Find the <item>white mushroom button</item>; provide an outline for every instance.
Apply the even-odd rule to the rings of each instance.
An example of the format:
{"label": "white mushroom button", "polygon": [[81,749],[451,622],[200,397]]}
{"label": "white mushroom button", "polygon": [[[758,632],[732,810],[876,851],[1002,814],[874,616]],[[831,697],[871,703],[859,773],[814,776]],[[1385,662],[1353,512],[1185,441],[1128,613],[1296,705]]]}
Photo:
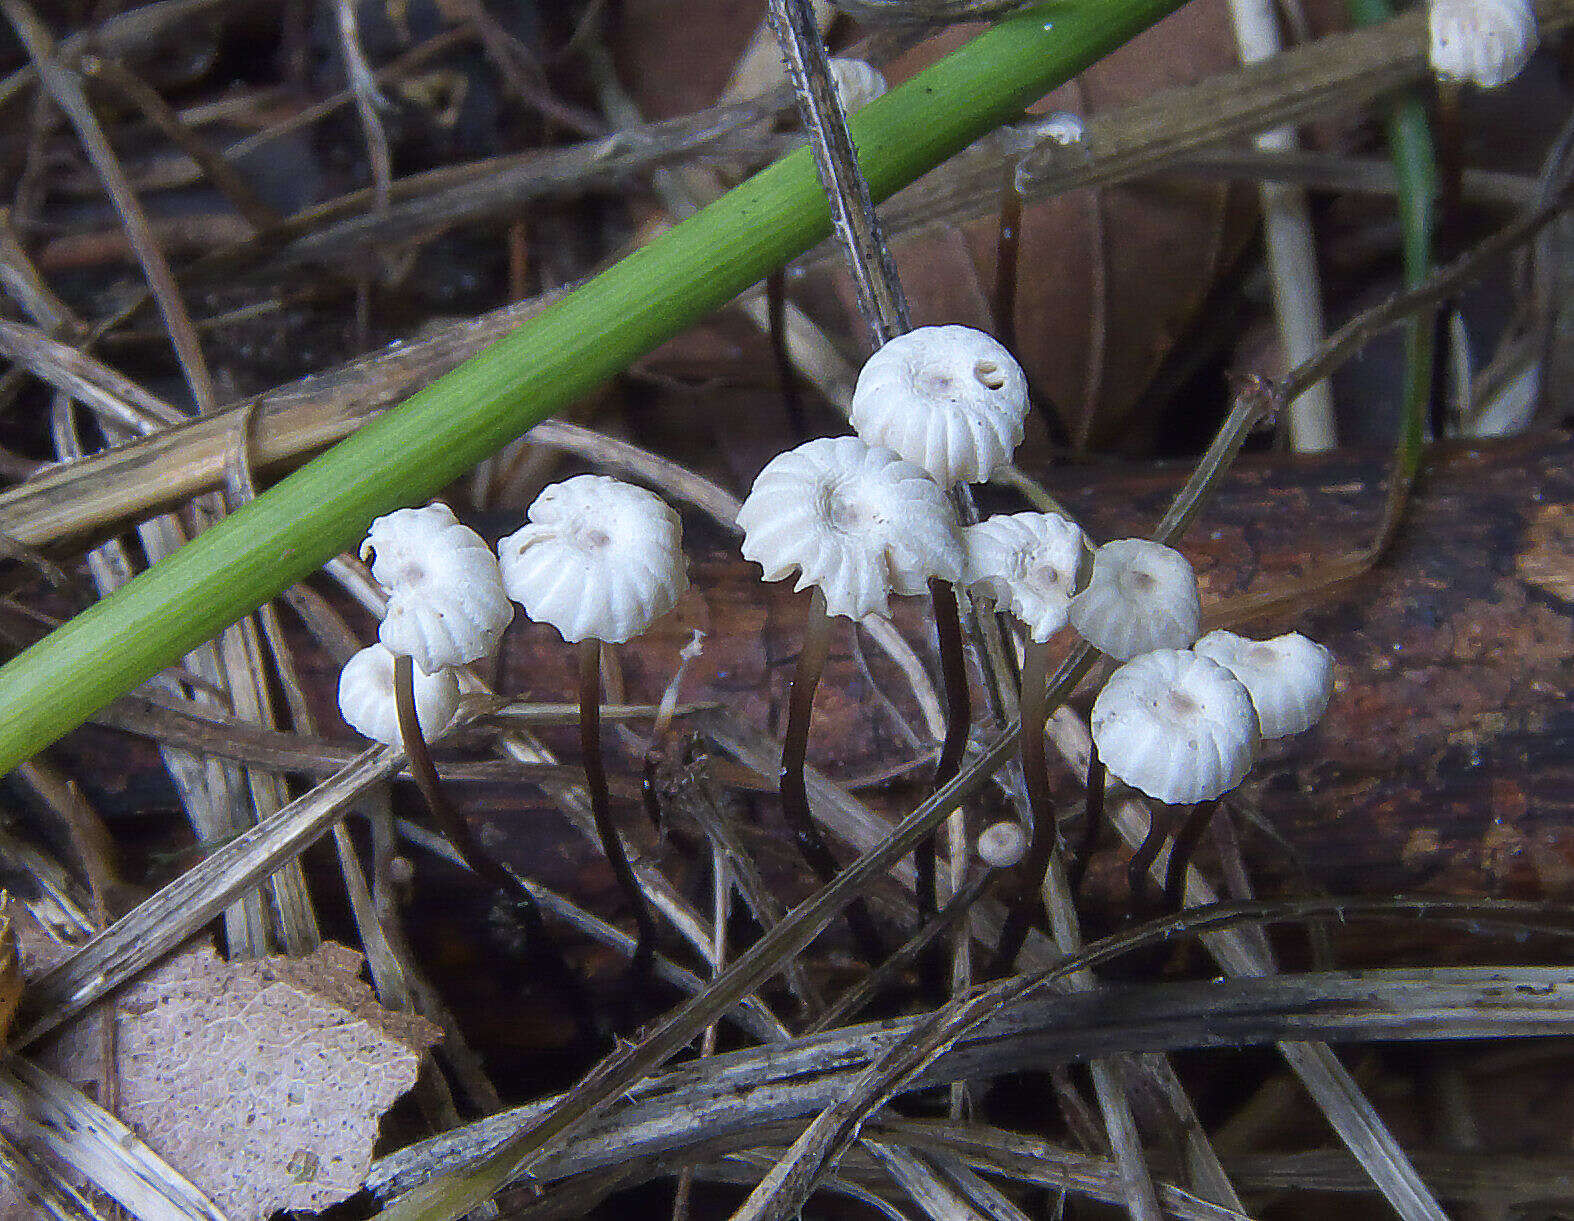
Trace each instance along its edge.
{"label": "white mushroom button", "polygon": [[1434,73],[1442,80],[1472,83],[1482,89],[1497,88],[1520,74],[1538,45],[1538,30],[1535,12],[1528,0],[1431,0],[1428,5],[1429,63]]}
{"label": "white mushroom button", "polygon": [[1186,648],[1197,638],[1201,623],[1200,598],[1193,568],[1181,553],[1162,545],[1139,538],[1109,541],[1095,550],[1091,575],[1087,586],[1070,601],[1069,620],[1078,633],[1089,643],[1115,659],[1124,661],[1156,648]]}
{"label": "white mushroom button", "polygon": [[1058,514],[1028,513],[995,516],[963,530],[966,565],[963,579],[968,586],[988,594],[1001,607],[1023,622],[1036,642],[1042,643],[1066,624],[1071,599],[1087,581],[1093,553],[1081,528]]}
{"label": "white mushroom button", "polygon": [[[345,722],[363,736],[386,745],[400,745],[402,741],[398,721],[395,691],[395,654],[379,642],[361,650],[348,661],[342,670],[338,689],[339,707]],[[424,737],[434,738],[447,728],[459,704],[459,691],[454,671],[446,669],[428,674],[413,666],[412,671],[414,701],[418,723]]]}
{"label": "white mushroom button", "polygon": [[1026,378],[1012,355],[995,338],[971,328],[954,325],[921,327],[891,340],[870,357],[860,372],[850,410],[851,423],[867,443],[885,447],[927,471],[942,486],[985,481],[1010,460],[1023,435],[1028,404]]}
{"label": "white mushroom button", "polygon": [[373,576],[389,593],[388,603],[378,637],[392,652],[410,656],[418,669],[430,675],[448,667],[465,664],[493,653],[514,612],[505,593],[495,556],[481,537],[457,521],[447,506],[437,502],[426,507],[401,509],[374,520],[359,554],[370,563]]}
{"label": "white mushroom button", "polygon": [[1028,848],[1028,836],[1021,824],[1013,820],[1005,820],[991,825],[980,832],[976,842],[976,851],[981,860],[993,868],[1001,869],[1014,867],[1022,860]]}
{"label": "white mushroom button", "polygon": [[1092,736],[1100,758],[1110,773],[1132,787],[1168,804],[1188,804],[1214,799],[1237,785],[1250,769],[1260,741],[1257,720],[1248,690],[1226,668],[1189,650],[1163,649],[1145,653],[1116,670],[1095,700],[1091,717]]}
{"label": "white mushroom button", "polygon": [[774,458],[760,473],[736,518],[745,535],[741,554],[762,566],[765,581],[777,581],[799,572],[796,590],[817,587],[823,592],[829,614],[857,619],[889,612],[889,594],[913,595],[925,592],[931,577],[957,583],[962,571],[960,528],[944,492],[924,471],[883,448],[870,446],[855,437],[816,439]]}
{"label": "white mushroom button", "polygon": [[1193,651],[1223,665],[1248,689],[1258,716],[1262,737],[1270,740],[1297,734],[1313,726],[1326,711],[1333,689],[1333,658],[1327,649],[1296,632],[1263,641],[1252,640],[1218,629],[1198,640]]}
{"label": "white mushroom button", "polygon": [[550,624],[570,643],[591,639],[620,644],[643,632],[657,618],[671,610],[689,586],[681,541],[681,523],[676,513],[655,494],[603,475],[580,475],[545,488],[527,512],[528,524],[498,543],[504,587],[531,620]]}
{"label": "white mushroom button", "polygon": [[865,60],[847,57],[832,57],[827,64],[831,81],[844,111],[849,115],[881,96],[887,91],[887,82],[879,70]]}

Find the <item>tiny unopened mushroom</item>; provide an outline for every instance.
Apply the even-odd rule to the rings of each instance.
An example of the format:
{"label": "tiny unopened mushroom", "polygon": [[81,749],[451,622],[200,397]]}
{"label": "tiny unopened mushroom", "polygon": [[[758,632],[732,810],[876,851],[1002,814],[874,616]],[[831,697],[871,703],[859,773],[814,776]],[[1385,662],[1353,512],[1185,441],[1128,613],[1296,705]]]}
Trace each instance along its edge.
{"label": "tiny unopened mushroom", "polygon": [[1095,550],[1089,584],[1071,599],[1068,619],[1083,639],[1116,660],[1125,661],[1152,650],[1184,648],[1196,640],[1201,624],[1200,598],[1193,568],[1182,554],[1161,544],[1141,539],[1121,539],[1106,543]]}
{"label": "tiny unopened mushroom", "polygon": [[504,591],[496,557],[481,537],[458,521],[446,504],[434,503],[424,507],[400,509],[374,520],[359,554],[371,565],[373,577],[389,592],[387,608],[379,628],[379,639],[395,654],[408,654],[425,674],[468,663],[493,653],[514,612]]}
{"label": "tiny unopened mushroom", "polygon": [[[809,813],[803,773],[812,704],[827,654],[832,615],[858,619],[889,611],[889,595],[924,593],[933,578],[955,583],[963,571],[960,530],[952,507],[939,486],[920,469],[889,451],[854,437],[816,439],[774,458],[760,473],[737,515],[745,558],[760,564],[768,582],[799,574],[796,589],[813,588],[802,651],[794,674],[780,780],[783,808],[804,859],[823,881],[831,881],[838,867]],[[867,956],[883,952],[861,905],[849,909],[849,919]]]}
{"label": "tiny unopened mushroom", "polygon": [[1022,868],[1020,893],[997,942],[994,974],[1009,974],[1030,925],[1057,840],[1055,813],[1048,787],[1043,734],[1048,715],[1047,686],[1050,655],[1048,640],[1066,623],[1070,600],[1087,579],[1093,553],[1081,529],[1063,516],[1041,513],[998,515],[964,530],[967,585],[985,592],[1028,627],[1028,639],[1024,653],[1021,683],[1021,756],[1033,824],[1032,838]]}
{"label": "tiny unopened mushroom", "polygon": [[866,60],[850,57],[832,57],[826,62],[830,77],[844,111],[850,115],[881,96],[887,91],[887,82],[882,73]]}
{"label": "tiny unopened mushroom", "polygon": [[656,926],[612,820],[600,738],[601,644],[626,642],[673,608],[688,586],[679,517],[659,496],[606,476],[580,475],[545,488],[527,512],[527,524],[498,543],[504,586],[530,619],[556,627],[566,642],[578,644],[581,752],[594,819],[608,860],[635,911],[640,935],[633,965],[636,976],[650,969]]}
{"label": "tiny unopened mushroom", "polygon": [[885,447],[926,470],[942,487],[987,480],[1010,460],[1023,435],[1028,404],[1025,374],[1006,348],[990,336],[967,326],[923,326],[889,341],[869,358],[860,372],[850,410],[851,423],[867,443]]}
{"label": "tiny unopened mushroom", "polygon": [[1443,82],[1467,82],[1485,90],[1505,85],[1522,71],[1538,45],[1537,17],[1529,0],[1430,0],[1428,5],[1429,63],[1435,75]]}
{"label": "tiny unopened mushroom", "polygon": [[1019,822],[1007,819],[993,824],[981,831],[976,842],[976,851],[981,860],[993,868],[1004,869],[1013,867],[1020,863],[1028,850],[1028,836]]}
{"label": "tiny unopened mushroom", "polygon": [[1262,737],[1270,741],[1302,732],[1316,723],[1326,710],[1333,690],[1333,658],[1327,649],[1294,631],[1262,642],[1245,638],[1221,629],[1209,633],[1196,643],[1194,651],[1223,665],[1247,688],[1257,713]]}
{"label": "tiny unopened mushroom", "polygon": [[[1246,687],[1221,665],[1186,649],[1160,649],[1145,653],[1117,669],[1096,698],[1091,715],[1092,738],[1099,755],[1109,772],[1130,786],[1168,805],[1194,805],[1181,832],[1189,841],[1183,854],[1178,840],[1165,890],[1167,900],[1177,901],[1184,882],[1183,867],[1191,844],[1210,818],[1215,801],[1245,778],[1256,756],[1260,738],[1255,710]],[[1148,836],[1127,867],[1134,895],[1141,893],[1148,868],[1162,843],[1160,820],[1156,815]]]}
{"label": "tiny unopened mushroom", "polygon": [[[358,651],[345,665],[341,673],[338,689],[339,707],[345,722],[365,737],[389,746],[402,744],[396,701],[395,684],[396,655],[380,642]],[[428,737],[438,736],[450,724],[459,702],[458,684],[453,671],[445,669],[430,674],[417,670],[412,675],[415,710],[422,733]]]}

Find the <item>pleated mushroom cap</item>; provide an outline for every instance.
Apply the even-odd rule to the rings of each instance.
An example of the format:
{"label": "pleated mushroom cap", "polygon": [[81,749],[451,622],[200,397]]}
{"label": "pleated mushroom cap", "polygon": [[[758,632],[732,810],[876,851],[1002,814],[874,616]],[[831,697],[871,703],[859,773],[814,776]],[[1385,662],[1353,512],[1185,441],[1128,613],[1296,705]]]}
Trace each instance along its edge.
{"label": "pleated mushroom cap", "polygon": [[379,629],[379,638],[393,653],[410,655],[419,669],[428,674],[490,655],[513,616],[495,556],[481,537],[458,522],[446,504],[436,503],[423,507],[397,510],[374,520],[359,553],[371,565],[373,577],[389,592],[388,605]]}
{"label": "pleated mushroom cap", "polygon": [[983,591],[1027,626],[1034,640],[1041,643],[1066,624],[1071,599],[1088,579],[1093,553],[1081,528],[1058,514],[1028,513],[997,515],[963,530],[966,565],[964,580],[969,587]]}
{"label": "pleated mushroom cap", "polygon": [[1092,735],[1101,760],[1112,775],[1155,799],[1172,804],[1188,804],[1216,798],[1237,785],[1251,767],[1260,741],[1255,711],[1248,691],[1224,666],[1184,649],[1162,649],[1145,653],[1117,669],[1096,698],[1091,715]]}
{"label": "pleated mushroom cap", "polygon": [[859,374],[849,417],[860,436],[871,445],[883,446],[927,471],[943,487],[988,480],[999,467],[1007,464],[1022,439],[1028,406],[1026,378],[1010,352],[989,335],[965,326],[924,326],[891,340],[871,356]]}
{"label": "pleated mushroom cap", "polygon": [[1538,46],[1538,28],[1534,10],[1528,0],[1430,0],[1428,6],[1429,62],[1434,74],[1443,80],[1469,82],[1485,90],[1506,84],[1521,72]]}
{"label": "pleated mushroom cap", "polygon": [[1142,539],[1122,539],[1103,544],[1094,551],[1091,576],[1086,587],[1071,599],[1068,619],[1083,638],[1114,659],[1125,661],[1156,648],[1185,648],[1197,639],[1201,623],[1200,601],[1194,570],[1182,554],[1168,547]]}
{"label": "pleated mushroom cap", "polygon": [[1329,650],[1298,633],[1289,633],[1264,641],[1252,640],[1218,629],[1199,639],[1193,650],[1227,668],[1247,688],[1257,712],[1262,738],[1270,740],[1297,734],[1313,726],[1326,710],[1333,690],[1333,659]]}
{"label": "pleated mushroom cap", "polygon": [[960,526],[943,491],[924,471],[882,448],[869,446],[857,437],[816,439],[777,456],[761,471],[738,514],[737,523],[745,534],[741,554],[762,566],[764,580],[777,581],[799,572],[796,589],[821,588],[830,614],[857,619],[889,612],[889,594],[922,594],[933,576],[955,583],[962,577]]}
{"label": "pleated mushroom cap", "polygon": [[546,487],[527,511],[528,524],[498,543],[504,587],[531,620],[553,625],[568,643],[594,639],[607,643],[623,643],[646,630],[655,619],[670,611],[688,588],[686,561],[682,551],[680,518],[666,503],[650,492],[606,476],[584,474]]}
{"label": "pleated mushroom cap", "polygon": [[[400,745],[402,741],[398,723],[394,678],[395,654],[379,642],[361,650],[348,661],[342,670],[338,688],[339,707],[344,721],[363,736],[386,745]],[[418,665],[412,667],[412,686],[418,723],[425,738],[434,738],[449,726],[459,702],[459,691],[454,671],[446,669],[424,674]]]}

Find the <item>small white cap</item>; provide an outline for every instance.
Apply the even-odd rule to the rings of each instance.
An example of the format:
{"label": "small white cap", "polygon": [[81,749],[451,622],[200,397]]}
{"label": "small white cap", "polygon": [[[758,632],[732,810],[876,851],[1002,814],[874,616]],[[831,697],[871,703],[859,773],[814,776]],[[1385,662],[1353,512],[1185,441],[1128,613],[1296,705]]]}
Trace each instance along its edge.
{"label": "small white cap", "polygon": [[1029,844],[1028,834],[1021,824],[1013,820],[1004,820],[985,828],[977,838],[976,851],[982,861],[994,868],[1002,869],[1014,867],[1023,859]]}
{"label": "small white cap", "polygon": [[514,612],[505,593],[495,556],[481,537],[458,522],[446,504],[434,503],[423,508],[400,509],[374,520],[359,552],[362,559],[371,563],[373,577],[389,591],[388,603],[378,637],[393,653],[410,655],[425,674],[468,663],[493,653]]}
{"label": "small white cap", "polygon": [[741,554],[762,566],[764,580],[777,581],[801,570],[796,590],[817,586],[823,591],[829,613],[856,619],[889,612],[888,595],[925,593],[929,579],[936,577],[956,584],[962,577],[962,551],[959,525],[945,493],[924,471],[883,448],[869,446],[857,437],[817,438],[776,457],[760,472],[736,519],[745,536]]}
{"label": "small white cap", "polygon": [[1429,62],[1434,73],[1445,81],[1467,81],[1483,89],[1497,88],[1519,75],[1538,45],[1538,28],[1534,10],[1528,0],[1430,0],[1428,7],[1429,41]]}
{"label": "small white cap", "polygon": [[1081,528],[1068,519],[1057,514],[1029,512],[996,516],[963,530],[966,565],[964,582],[983,591],[1025,624],[1036,642],[1042,643],[1066,624],[1070,600],[1088,579],[1093,552]]}
{"label": "small white cap", "polygon": [[1141,539],[1120,539],[1102,545],[1094,551],[1092,572],[1087,586],[1070,601],[1069,618],[1079,635],[1112,658],[1125,661],[1156,648],[1184,648],[1196,640],[1201,624],[1200,598],[1193,568],[1183,555],[1167,546]]}
{"label": "small white cap", "polygon": [[1008,462],[1023,436],[1028,403],[1025,374],[1010,353],[991,336],[963,325],[921,327],[891,340],[871,356],[860,372],[850,408],[850,422],[867,443],[886,447],[929,472],[941,486],[984,481]]}
{"label": "small white cap", "polygon": [[1258,724],[1248,690],[1222,666],[1189,650],[1161,649],[1140,656],[1117,669],[1096,698],[1091,715],[1092,736],[1101,760],[1113,776],[1154,798],[1170,804],[1188,804],[1215,798],[1237,785],[1251,767],[1259,744]]}
{"label": "small white cap", "polygon": [[1298,633],[1288,633],[1266,641],[1256,641],[1222,630],[1212,631],[1195,644],[1194,651],[1226,667],[1248,689],[1257,712],[1262,738],[1271,740],[1302,732],[1316,723],[1326,710],[1333,690],[1333,659],[1329,650]]}
{"label": "small white cap", "polygon": [[553,625],[569,643],[593,638],[606,643],[622,643],[643,632],[657,618],[671,610],[688,587],[686,561],[681,548],[681,521],[672,509],[650,491],[601,475],[580,475],[547,487],[528,509],[528,524],[498,543],[502,572],[507,594],[522,605],[529,619]]}
{"label": "small white cap", "polygon": [[[395,655],[379,642],[361,650],[346,663],[341,674],[338,691],[340,712],[347,724],[367,738],[392,746],[403,744],[398,723],[394,677]],[[418,666],[412,666],[412,685],[418,723],[424,736],[431,739],[447,728],[459,703],[459,691],[454,671],[445,668],[432,674],[423,673]]]}
{"label": "small white cap", "polygon": [[829,75],[844,111],[850,114],[883,95],[887,90],[887,82],[879,70],[865,60],[847,57],[833,57],[828,60]]}

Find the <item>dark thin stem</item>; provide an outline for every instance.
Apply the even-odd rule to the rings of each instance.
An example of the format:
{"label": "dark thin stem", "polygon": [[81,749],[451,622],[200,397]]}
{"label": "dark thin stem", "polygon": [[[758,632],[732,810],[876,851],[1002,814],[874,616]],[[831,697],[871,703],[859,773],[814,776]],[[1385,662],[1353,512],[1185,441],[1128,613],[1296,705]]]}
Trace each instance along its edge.
{"label": "dark thin stem", "polygon": [[[935,621],[946,706],[945,736],[931,791],[940,789],[958,773],[965,754],[971,722],[971,699],[957,592],[947,581],[930,579],[929,588]],[[929,921],[938,909],[937,877],[938,829],[914,848],[916,900],[919,928]],[[920,973],[926,992],[936,997],[945,993],[945,942],[934,942],[922,960]]]}
{"label": "dark thin stem", "polygon": [[1147,881],[1149,871],[1167,837],[1169,820],[1166,809],[1153,802],[1150,813],[1151,821],[1147,834],[1128,863],[1127,870],[1128,882],[1134,905],[1140,910],[1147,908]]}
{"label": "dark thin stem", "polygon": [[[841,869],[810,814],[804,772],[813,700],[828,653],[831,623],[823,593],[816,587],[812,595],[804,637],[789,696],[788,713],[779,780],[782,809],[803,858],[823,884],[831,884]],[[847,907],[848,922],[862,954],[872,963],[879,963],[886,955],[866,907],[860,899]]]}
{"label": "dark thin stem", "polygon": [[525,950],[535,970],[552,985],[574,1015],[578,1034],[588,1049],[603,1044],[605,1033],[583,984],[562,958],[561,951],[545,926],[539,907],[522,880],[476,847],[466,823],[444,796],[430,752],[420,727],[414,698],[412,658],[404,654],[395,656],[394,686],[397,717],[410,772],[440,831],[472,872],[502,895],[510,913],[523,928]]}
{"label": "dark thin stem", "polygon": [[1048,712],[1047,699],[1049,655],[1048,645],[1028,639],[1025,647],[1021,694],[1021,759],[1033,830],[1027,854],[1016,870],[1021,890],[1003,928],[990,971],[997,977],[1011,974],[1032,920],[1040,907],[1044,880],[1059,836],[1049,790],[1044,731]]}
{"label": "dark thin stem", "polygon": [[1100,759],[1096,745],[1091,743],[1086,781],[1085,819],[1080,840],[1069,869],[1068,880],[1073,897],[1078,893],[1085,877],[1102,829],[1107,770]]}
{"label": "dark thin stem", "polygon": [[1168,862],[1164,890],[1164,911],[1171,912],[1180,910],[1184,902],[1186,870],[1203,834],[1211,821],[1218,806],[1218,798],[1195,804],[1185,817],[1176,833]]}
{"label": "dark thin stem", "polygon": [[997,337],[1003,345],[1014,350],[1016,346],[1016,307],[1022,214],[1022,198],[1016,187],[1016,164],[1014,160],[1007,163],[999,210],[995,273],[992,301],[992,311]]}
{"label": "dark thin stem", "polygon": [[654,920],[611,817],[610,800],[601,748],[600,721],[601,689],[601,641],[588,639],[579,643],[580,746],[594,821],[605,854],[620,886],[633,907],[639,935],[630,973],[637,979],[647,975],[652,965],[656,934]]}
{"label": "dark thin stem", "polygon": [[787,346],[785,324],[785,271],[778,269],[766,277],[766,292],[768,331],[779,387],[789,425],[796,438],[807,436],[802,397]]}

